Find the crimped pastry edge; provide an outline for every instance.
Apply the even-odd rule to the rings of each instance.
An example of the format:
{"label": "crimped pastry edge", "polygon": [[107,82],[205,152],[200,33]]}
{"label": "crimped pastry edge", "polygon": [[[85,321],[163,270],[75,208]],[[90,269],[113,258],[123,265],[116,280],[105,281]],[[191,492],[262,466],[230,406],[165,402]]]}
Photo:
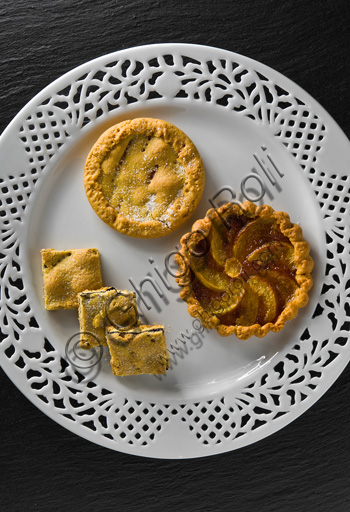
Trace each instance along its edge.
{"label": "crimped pastry edge", "polygon": [[[175,230],[190,217],[200,201],[205,186],[205,173],[203,163],[196,147],[187,135],[174,125],[164,120],[152,118],[136,118],[124,121],[112,126],[101,135],[91,149],[85,164],[84,177],[85,191],[90,204],[96,213],[104,222],[117,231],[136,238],[155,238],[167,235]],[[176,199],[173,207],[174,213],[168,216],[167,224],[155,220],[141,221],[126,218],[110,205],[102,192],[102,187],[98,182],[98,178],[101,172],[101,165],[104,158],[118,143],[122,138],[130,136],[136,132],[143,133],[147,135],[157,136],[171,143],[182,159],[186,162],[187,181],[183,195]]]}
{"label": "crimped pastry edge", "polygon": [[[311,273],[314,263],[309,253],[311,248],[308,243],[303,237],[302,228],[297,224],[292,223],[288,214],[282,211],[276,211],[269,205],[258,206],[248,200],[241,204],[227,203],[217,209],[209,209],[204,218],[198,220],[194,223],[190,232],[183,235],[180,241],[181,246],[180,250],[175,256],[175,260],[180,269],[175,280],[181,288],[180,297],[188,304],[188,312],[192,317],[200,319],[204,327],[216,329],[220,336],[225,337],[234,334],[241,340],[246,340],[252,336],[263,337],[270,331],[277,332],[282,330],[287,322],[297,316],[299,309],[305,306],[308,302],[308,292],[311,288],[313,283]],[[218,219],[229,207],[233,213],[240,215],[244,214],[251,217],[262,217],[275,219],[281,231],[290,241],[294,248],[294,261],[296,268],[296,279],[298,287],[292,299],[288,303],[275,322],[269,322],[263,325],[255,324],[249,326],[227,325],[221,324],[220,319],[213,314],[205,318],[207,312],[193,295],[191,284],[184,284],[182,277],[181,268],[189,268],[190,264],[186,248],[186,242],[191,232],[200,230],[204,236],[208,235],[214,221]]]}

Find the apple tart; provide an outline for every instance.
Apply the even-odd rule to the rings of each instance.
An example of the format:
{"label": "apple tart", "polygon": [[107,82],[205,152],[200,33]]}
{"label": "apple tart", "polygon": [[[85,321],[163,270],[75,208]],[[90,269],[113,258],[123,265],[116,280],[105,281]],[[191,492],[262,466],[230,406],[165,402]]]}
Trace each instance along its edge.
{"label": "apple tart", "polygon": [[263,337],[270,331],[276,332],[282,330],[286,322],[296,316],[299,309],[307,304],[309,291],[313,282],[311,275],[313,263],[308,242],[304,240],[301,226],[291,223],[288,213],[276,211],[268,205],[258,206],[251,202],[247,201],[240,205],[229,203],[217,209],[212,209],[207,212],[206,217],[195,222],[190,233],[185,234],[181,239],[181,250],[174,256],[179,268],[176,279],[181,288],[180,297],[187,303],[190,315],[201,319],[203,325],[208,328],[215,328],[221,336],[235,335],[242,340],[252,336]]}

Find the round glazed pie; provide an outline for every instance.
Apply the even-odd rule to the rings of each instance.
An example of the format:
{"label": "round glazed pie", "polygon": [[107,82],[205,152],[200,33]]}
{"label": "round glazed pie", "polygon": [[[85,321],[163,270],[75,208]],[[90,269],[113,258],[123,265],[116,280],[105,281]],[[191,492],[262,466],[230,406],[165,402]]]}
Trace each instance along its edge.
{"label": "round glazed pie", "polygon": [[268,204],[260,207],[246,200],[241,206],[229,203],[218,209],[212,209],[207,212],[206,217],[195,222],[190,233],[183,236],[181,240],[181,250],[175,256],[179,269],[176,280],[182,289],[180,293],[181,298],[187,302],[189,313],[194,317],[200,318],[206,328],[215,328],[221,336],[235,335],[241,339],[246,339],[253,335],[263,337],[270,331],[280,331],[287,321],[295,317],[299,309],[307,304],[309,291],[313,283],[311,275],[313,261],[309,254],[310,248],[308,243],[303,239],[302,230],[299,225],[291,223],[287,213],[275,211]]}
{"label": "round glazed pie", "polygon": [[90,204],[100,218],[111,227],[129,236],[141,238],[153,238],[163,236],[173,231],[189,218],[198,204],[204,188],[205,176],[203,164],[197,149],[188,137],[178,128],[166,121],[149,118],[137,118],[119,123],[103,133],[92,148],[85,164],[85,189]]}

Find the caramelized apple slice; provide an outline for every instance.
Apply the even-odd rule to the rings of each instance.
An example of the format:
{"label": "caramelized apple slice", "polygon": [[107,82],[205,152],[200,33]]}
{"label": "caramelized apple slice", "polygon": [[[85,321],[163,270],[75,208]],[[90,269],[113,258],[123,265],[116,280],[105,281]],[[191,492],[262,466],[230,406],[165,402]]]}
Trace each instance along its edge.
{"label": "caramelized apple slice", "polygon": [[290,268],[293,268],[294,254],[294,248],[290,243],[282,241],[272,241],[263,245],[252,252],[247,258],[249,263],[257,262],[263,267],[267,265],[271,262],[280,262]]}
{"label": "caramelized apple slice", "polygon": [[259,303],[259,299],[257,294],[253,290],[247,282],[245,289],[245,293],[241,302],[240,307],[240,316],[237,318],[236,323],[238,325],[245,326],[249,326],[255,324],[257,319]]}
{"label": "caramelized apple slice", "polygon": [[229,276],[233,278],[238,276],[242,270],[242,264],[236,258],[232,257],[232,258],[227,259],[225,265],[225,273]]}
{"label": "caramelized apple slice", "polygon": [[232,280],[228,289],[220,292],[209,289],[200,282],[198,278],[193,281],[193,287],[194,295],[209,315],[221,316],[231,312],[238,308],[245,293],[245,289],[243,285],[243,280]]}
{"label": "caramelized apple slice", "polygon": [[227,246],[225,243],[227,240],[228,231],[224,224],[216,221],[211,231],[211,250],[213,258],[219,265],[224,266],[227,258],[228,258],[228,253]]}
{"label": "caramelized apple slice", "polygon": [[195,274],[200,282],[205,286],[210,289],[216,291],[222,291],[227,290],[230,284],[230,278],[224,273],[216,270],[208,266],[208,265],[204,257],[190,257],[190,265]]}
{"label": "caramelized apple slice", "polygon": [[220,215],[220,219],[215,219],[211,231],[211,251],[213,258],[219,265],[224,266],[227,258],[232,257],[232,246],[237,236],[249,220],[245,216],[232,215],[229,208]]}
{"label": "caramelized apple slice", "polygon": [[290,276],[276,270],[268,270],[264,277],[274,288],[283,308],[287,302],[291,299],[298,287],[296,281]]}
{"label": "caramelized apple slice", "polygon": [[242,262],[244,261],[246,257],[259,247],[270,241],[270,238],[274,223],[274,219],[261,217],[247,224],[240,232],[234,247],[233,255]]}
{"label": "caramelized apple slice", "polygon": [[238,281],[234,280],[230,284],[228,289],[222,296],[220,300],[221,306],[219,315],[224,315],[233,311],[238,308],[241,303],[246,292],[245,288],[242,282],[242,286],[237,287]]}
{"label": "caramelized apple slice", "polygon": [[223,292],[218,296],[212,298],[208,307],[207,306],[207,311],[212,315],[220,316],[225,315],[234,311],[239,307],[245,294],[245,289],[243,286],[239,289],[232,286],[230,288]]}
{"label": "caramelized apple slice", "polygon": [[249,279],[249,283],[252,289],[259,298],[259,310],[258,314],[260,326],[272,321],[276,317],[277,305],[276,296],[272,287],[267,280],[259,276],[253,276]]}

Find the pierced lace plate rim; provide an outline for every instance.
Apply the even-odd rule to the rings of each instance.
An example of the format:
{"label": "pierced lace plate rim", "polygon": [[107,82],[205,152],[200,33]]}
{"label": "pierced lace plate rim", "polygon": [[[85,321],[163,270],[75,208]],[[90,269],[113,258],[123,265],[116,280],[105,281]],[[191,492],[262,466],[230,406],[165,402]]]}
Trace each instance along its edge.
{"label": "pierced lace plate rim", "polygon": [[[249,444],[265,437],[285,426],[302,414],[323,395],[341,373],[350,359],[350,352],[348,351],[347,357],[342,356],[333,367],[333,372],[327,372],[327,380],[318,383],[317,390],[313,393],[312,398],[298,404],[297,411],[295,406],[292,414],[282,416],[273,420],[273,426],[266,434],[266,428],[259,428],[254,431],[250,431],[249,435],[234,439],[234,443],[209,446],[194,453],[176,453],[176,448],[163,456],[161,450],[166,448],[159,443],[160,449],[156,450],[154,455],[152,450],[143,452],[138,448],[135,452],[135,447],[122,446],[114,441],[104,438],[100,441],[95,434],[86,430],[82,433],[81,425],[77,423],[69,423],[61,414],[56,417],[54,409],[48,412],[48,408],[38,401],[28,386],[24,387],[22,382],[16,377],[16,373],[11,371],[10,366],[5,359],[4,368],[6,372],[22,393],[44,412],[66,428],[79,435],[96,443],[113,448],[113,449],[144,456],[154,456],[161,458],[190,457],[204,456],[227,451]],[[336,134],[343,138],[343,143],[348,144],[346,137],[330,116],[326,113],[322,107],[298,86],[270,68],[251,59],[223,50],[195,45],[179,44],[151,45],[127,49],[97,58],[70,71],[50,84],[29,102],[17,115],[4,132],[1,138],[2,142],[8,133],[18,129],[18,123],[22,124],[24,119],[34,106],[38,105],[47,95],[50,90],[55,90],[58,85],[71,77],[77,76],[87,69],[101,62],[107,62],[111,59],[127,57],[139,52],[158,51],[159,55],[176,50],[192,53],[207,51],[227,59],[235,59],[239,62],[268,73],[268,77],[281,81],[292,87],[292,92],[296,91],[297,96],[307,99],[312,106],[313,111],[320,115],[327,126],[331,126],[333,131],[336,130]],[[342,169],[344,173],[349,171]]]}

